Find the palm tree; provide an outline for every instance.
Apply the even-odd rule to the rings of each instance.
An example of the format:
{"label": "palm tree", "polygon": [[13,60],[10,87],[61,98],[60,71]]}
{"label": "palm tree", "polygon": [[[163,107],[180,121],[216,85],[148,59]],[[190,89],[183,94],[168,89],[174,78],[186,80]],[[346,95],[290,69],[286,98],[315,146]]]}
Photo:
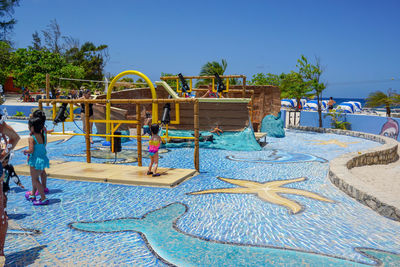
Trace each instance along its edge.
{"label": "palm tree", "polygon": [[391,114],[391,107],[398,105],[400,105],[400,95],[398,94],[391,94],[389,91],[388,95],[381,91],[375,91],[377,92],[370,93],[370,94],[366,100],[366,106],[369,107],[374,107],[385,106],[386,110],[386,114],[389,118]]}
{"label": "palm tree", "polygon": [[[224,74],[227,67],[227,63],[225,59],[222,59],[221,63],[220,63],[216,61],[208,62],[202,66],[199,76],[214,76],[215,72],[216,73],[221,76],[222,75]],[[197,81],[196,86],[200,85],[207,84],[211,83],[211,79],[205,79]]]}

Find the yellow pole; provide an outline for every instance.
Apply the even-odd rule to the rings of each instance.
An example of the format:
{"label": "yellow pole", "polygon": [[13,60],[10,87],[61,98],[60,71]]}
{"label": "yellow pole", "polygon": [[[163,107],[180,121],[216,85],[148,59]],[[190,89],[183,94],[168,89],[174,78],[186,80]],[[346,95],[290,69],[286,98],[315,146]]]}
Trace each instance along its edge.
{"label": "yellow pole", "polygon": [[199,170],[199,103],[197,99],[196,98],[196,102],[194,104],[194,133],[195,141],[194,158],[194,162],[195,168],[198,172]]}
{"label": "yellow pole", "polygon": [[85,104],[85,122],[86,128],[85,126],[86,134],[85,138],[86,140],[86,153],[87,163],[91,163],[91,159],[90,142],[90,130],[89,111],[89,105],[86,101]]}
{"label": "yellow pole", "polygon": [[140,104],[136,104],[136,118],[138,122],[136,127],[137,131],[137,144],[138,162],[138,166],[142,166],[142,148],[141,131],[141,117],[140,108]]}
{"label": "yellow pole", "polygon": [[[136,75],[144,79],[145,81],[149,86],[151,91],[152,97],[152,99],[157,99],[156,91],[151,81],[147,76],[140,72],[133,70],[129,70],[120,73],[116,76],[114,78],[111,82],[109,86],[107,91],[107,95],[106,99],[109,100],[111,97],[111,93],[113,88],[118,80],[122,77],[128,75]],[[154,103],[152,105],[152,123],[157,123],[158,119],[158,104]],[[106,106],[106,120],[110,120],[111,118],[111,103],[107,101]],[[110,135],[110,125],[108,122],[106,125],[106,133]],[[110,137],[107,137],[105,140],[110,141]]]}

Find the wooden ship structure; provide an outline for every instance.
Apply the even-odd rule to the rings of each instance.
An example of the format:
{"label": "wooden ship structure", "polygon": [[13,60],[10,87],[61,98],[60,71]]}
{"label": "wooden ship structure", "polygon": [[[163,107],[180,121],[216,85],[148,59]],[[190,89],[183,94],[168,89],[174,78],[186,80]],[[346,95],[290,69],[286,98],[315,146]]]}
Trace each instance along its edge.
{"label": "wooden ship structure", "polygon": [[[153,103],[157,103],[157,99],[166,99],[170,98],[183,99],[189,95],[199,100],[199,131],[210,131],[217,126],[224,131],[240,131],[252,125],[255,131],[257,131],[264,117],[270,114],[277,115],[280,110],[280,91],[278,87],[274,86],[260,86],[246,85],[246,76],[242,75],[210,76],[180,76],[167,76],[161,77],[161,81],[155,82],[156,86],[155,89],[156,97],[155,99],[149,87],[128,89],[112,92],[110,99],[153,99]],[[189,103],[169,104],[170,122],[169,129],[188,130],[193,130],[194,116],[193,105]],[[112,104],[110,115],[112,120],[128,120],[135,119],[137,110],[134,105],[126,104]],[[201,98],[207,91],[207,85],[193,88],[193,80],[210,79],[212,86],[212,90],[220,97],[212,98]],[[106,117],[106,104],[94,104],[94,120],[104,120]],[[144,120],[146,112],[152,112],[152,104],[141,105],[141,118]],[[100,134],[106,133],[106,125],[103,123],[96,123],[97,132]],[[160,121],[166,108],[165,104],[159,104],[158,111],[158,117]],[[125,124],[121,124],[117,130],[121,131],[131,128],[135,128],[135,125]],[[242,84],[238,85],[230,85],[228,80],[233,78],[238,79],[242,79]],[[107,95],[100,95],[95,99],[106,99]]]}

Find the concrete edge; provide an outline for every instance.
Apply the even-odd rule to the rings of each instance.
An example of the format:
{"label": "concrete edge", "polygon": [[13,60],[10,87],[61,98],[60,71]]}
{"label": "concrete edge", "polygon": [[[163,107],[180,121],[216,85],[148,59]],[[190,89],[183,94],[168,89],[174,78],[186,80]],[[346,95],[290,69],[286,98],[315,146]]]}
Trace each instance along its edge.
{"label": "concrete edge", "polygon": [[380,200],[374,196],[359,189],[356,185],[360,183],[360,181],[349,170],[355,167],[359,167],[369,165],[388,164],[396,161],[399,159],[398,150],[398,142],[394,139],[383,136],[360,132],[336,129],[314,127],[296,126],[292,126],[291,129],[324,133],[331,133],[352,136],[378,142],[382,144],[381,146],[359,152],[351,152],[338,157],[330,161],[328,176],[329,180],[337,187],[351,197],[355,199],[359,202],[369,207],[381,215],[393,220],[400,221],[400,210],[394,206],[386,203]]}
{"label": "concrete edge", "polygon": [[[115,179],[101,178],[90,178],[92,177],[79,178],[74,176],[66,175],[59,175],[58,173],[56,177],[52,175],[51,171],[47,172],[48,178],[60,179],[65,180],[75,181],[90,182],[105,183],[122,185],[135,186],[159,187],[168,188],[173,188],[178,185],[185,181],[190,179],[199,174],[195,169],[193,171],[172,183],[160,183],[153,180],[149,180],[148,182],[144,181],[131,181]],[[18,174],[26,176],[30,176],[30,171],[18,170]]]}

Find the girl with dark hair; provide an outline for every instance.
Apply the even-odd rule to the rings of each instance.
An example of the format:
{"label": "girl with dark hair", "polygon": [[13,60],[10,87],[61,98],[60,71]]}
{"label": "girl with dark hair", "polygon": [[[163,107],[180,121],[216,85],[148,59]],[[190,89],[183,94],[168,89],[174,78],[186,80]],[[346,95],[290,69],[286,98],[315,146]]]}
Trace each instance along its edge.
{"label": "girl with dark hair", "polygon": [[[36,117],[37,118],[31,118],[28,123],[29,129],[31,131],[31,135],[28,140],[29,144],[29,149],[23,151],[25,155],[30,154],[28,161],[28,165],[30,166],[30,172],[32,180],[32,191],[29,192],[31,193],[24,196],[29,200],[33,201],[33,205],[47,205],[49,201],[46,198],[43,185],[39,180],[39,177],[43,172],[45,168],[49,168],[49,160],[47,156],[46,145],[46,136],[43,132],[43,123],[40,118]],[[35,193],[37,190],[39,193],[41,198],[38,200],[36,200]]]}
{"label": "girl with dark hair", "polygon": [[[38,109],[39,110],[35,110],[32,115],[33,118],[37,118],[36,117],[41,119],[43,124],[43,133],[46,137],[48,132],[49,133],[54,132],[54,129],[47,130],[46,126],[45,125],[46,120],[46,116],[44,112],[43,111]],[[41,182],[44,187],[44,191],[46,194],[49,193],[49,189],[47,187],[47,174],[45,170],[44,169],[40,177],[41,178]],[[40,192],[36,191],[35,196],[39,195],[39,193]],[[27,194],[31,194],[28,190]]]}
{"label": "girl with dark hair", "polygon": [[[159,135],[158,136],[159,129],[159,125],[157,124],[152,124],[150,128],[151,134],[151,138],[149,141],[149,153],[151,161],[148,170],[147,175],[152,175],[153,177],[160,176],[160,175],[161,174],[157,173],[159,154],[158,156],[158,151],[161,143],[161,139]],[[152,167],[154,163],[154,172],[152,172]]]}

